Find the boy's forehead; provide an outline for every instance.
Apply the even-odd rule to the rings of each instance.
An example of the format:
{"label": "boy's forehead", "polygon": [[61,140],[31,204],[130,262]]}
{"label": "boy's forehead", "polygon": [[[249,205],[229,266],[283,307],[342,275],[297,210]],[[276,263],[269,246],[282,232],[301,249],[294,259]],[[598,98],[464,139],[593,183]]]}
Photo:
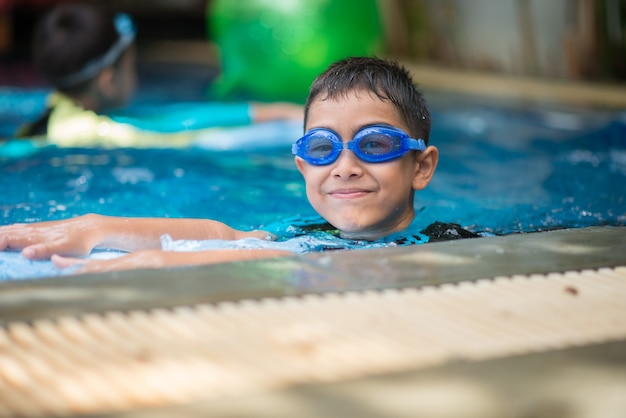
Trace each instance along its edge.
{"label": "boy's forehead", "polygon": [[337,128],[337,125],[343,126],[352,125],[356,127],[382,123],[404,128],[404,124],[396,108],[391,101],[378,97],[373,92],[359,90],[336,95],[331,97],[322,95],[311,102],[308,113],[306,130],[316,127],[326,127]]}
{"label": "boy's forehead", "polygon": [[333,103],[350,102],[354,100],[359,101],[363,99],[374,99],[378,100],[382,102],[384,99],[378,96],[373,92],[369,90],[363,89],[352,89],[350,90],[341,91],[335,92],[327,92],[319,94],[311,103],[312,106],[315,103],[320,103],[322,104],[326,102]]}

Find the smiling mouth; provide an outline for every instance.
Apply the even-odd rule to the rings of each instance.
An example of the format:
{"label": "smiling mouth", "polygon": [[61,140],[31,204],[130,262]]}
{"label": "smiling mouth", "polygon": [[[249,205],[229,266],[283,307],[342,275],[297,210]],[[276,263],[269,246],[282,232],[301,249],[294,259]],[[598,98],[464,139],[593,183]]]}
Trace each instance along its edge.
{"label": "smiling mouth", "polygon": [[336,190],[329,193],[332,197],[340,199],[352,199],[361,197],[365,196],[371,192],[361,189],[345,189],[343,190]]}

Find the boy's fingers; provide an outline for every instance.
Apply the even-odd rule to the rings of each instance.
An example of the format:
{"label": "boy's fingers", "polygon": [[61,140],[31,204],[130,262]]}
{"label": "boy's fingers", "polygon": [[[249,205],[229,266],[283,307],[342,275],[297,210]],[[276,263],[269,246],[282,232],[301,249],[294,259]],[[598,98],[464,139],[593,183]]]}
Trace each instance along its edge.
{"label": "boy's fingers", "polygon": [[[23,250],[30,247],[35,247],[39,245],[42,239],[40,236],[33,234],[26,234],[21,232],[19,233],[9,233],[0,235],[0,251],[9,250]],[[28,252],[34,255],[39,253],[42,249],[35,250],[36,253]],[[44,255],[45,258],[49,257]]]}
{"label": "boy's fingers", "polygon": [[45,242],[26,246],[22,250],[22,255],[30,260],[48,260],[53,254],[57,254],[68,257],[80,257],[86,255],[88,255],[91,250],[86,248],[75,248],[69,247],[69,250],[67,244],[63,242]]}
{"label": "boy's fingers", "polygon": [[31,246],[32,247],[27,247],[22,250],[22,256],[28,259],[33,260],[38,259],[37,255],[37,251]]}
{"label": "boy's fingers", "polygon": [[40,243],[36,244],[30,245],[22,249],[22,255],[26,258],[33,260],[37,260],[48,259],[54,254],[61,254],[65,256],[78,256],[83,255],[75,251],[68,252],[64,250],[63,246],[56,243]]}
{"label": "boy's fingers", "polygon": [[100,273],[115,270],[115,265],[111,265],[111,260],[90,260],[79,258],[67,257],[56,255],[51,256],[51,260],[56,267],[62,269],[76,267],[76,268],[72,270],[72,274],[93,273]]}
{"label": "boy's fingers", "polygon": [[54,265],[59,268],[65,268],[77,265],[81,265],[85,263],[85,260],[76,258],[60,256],[56,254],[51,256],[51,260]]}
{"label": "boy's fingers", "polygon": [[9,250],[11,249],[16,250],[22,249],[30,243],[30,238],[17,235],[5,234],[0,236],[0,251]]}
{"label": "boy's fingers", "polygon": [[22,249],[22,254],[25,258],[33,260],[38,260],[47,259],[51,257],[51,255],[56,252],[46,244],[35,244],[26,247]]}

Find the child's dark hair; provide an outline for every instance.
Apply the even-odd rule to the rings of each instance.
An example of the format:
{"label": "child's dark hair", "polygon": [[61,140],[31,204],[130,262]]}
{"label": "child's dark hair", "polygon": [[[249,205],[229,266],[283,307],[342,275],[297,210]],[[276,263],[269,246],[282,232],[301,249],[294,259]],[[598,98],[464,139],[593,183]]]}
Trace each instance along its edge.
{"label": "child's dark hair", "polygon": [[113,20],[112,14],[93,5],[82,3],[63,3],[56,7],[39,21],[35,29],[33,40],[33,60],[35,67],[45,79],[59,89],[66,91],[81,91],[89,80],[72,86],[59,86],[59,80],[68,75],[78,72],[88,63],[106,53],[119,38]]}
{"label": "child's dark hair", "polygon": [[305,114],[304,125],[306,126],[310,104],[316,100],[334,99],[355,91],[361,90],[375,94],[379,99],[391,101],[407,124],[410,130],[409,134],[422,139],[428,144],[431,122],[431,118],[425,100],[407,70],[396,62],[374,57],[351,57],[333,63],[313,81],[305,106]]}

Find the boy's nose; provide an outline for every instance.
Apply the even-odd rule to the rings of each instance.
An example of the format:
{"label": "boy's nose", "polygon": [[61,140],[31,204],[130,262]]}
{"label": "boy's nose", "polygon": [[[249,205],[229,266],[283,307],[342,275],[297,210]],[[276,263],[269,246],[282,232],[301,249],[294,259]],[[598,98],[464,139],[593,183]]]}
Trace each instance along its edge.
{"label": "boy's nose", "polygon": [[363,170],[362,163],[353,151],[347,149],[343,149],[335,162],[332,171],[332,175],[336,177],[346,178],[363,175]]}

